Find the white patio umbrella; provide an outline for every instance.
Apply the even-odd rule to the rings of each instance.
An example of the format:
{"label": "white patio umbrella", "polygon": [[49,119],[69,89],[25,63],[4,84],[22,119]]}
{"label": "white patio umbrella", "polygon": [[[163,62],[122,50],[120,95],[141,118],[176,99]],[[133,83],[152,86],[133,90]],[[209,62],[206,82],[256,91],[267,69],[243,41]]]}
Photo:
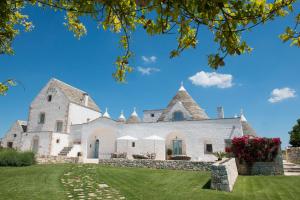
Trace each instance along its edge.
{"label": "white patio umbrella", "polygon": [[154,135],[144,138],[146,140],[152,140],[154,144],[154,153],[157,153],[155,151],[156,141],[164,141],[165,139],[156,135]]}
{"label": "white patio umbrella", "polygon": [[139,140],[137,138],[127,135],[125,136],[123,136],[116,139],[118,140],[122,140],[127,141],[126,150],[128,153],[128,141],[134,141]]}
{"label": "white patio umbrella", "polygon": [[135,140],[133,141],[138,140],[137,138],[127,135],[125,135],[127,136],[123,136],[116,139],[119,140]]}

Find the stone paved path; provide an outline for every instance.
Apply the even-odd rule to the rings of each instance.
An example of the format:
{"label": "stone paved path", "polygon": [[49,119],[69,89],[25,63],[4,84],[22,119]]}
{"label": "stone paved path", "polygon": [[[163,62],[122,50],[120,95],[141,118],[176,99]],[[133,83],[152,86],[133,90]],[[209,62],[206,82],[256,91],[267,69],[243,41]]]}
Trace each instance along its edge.
{"label": "stone paved path", "polygon": [[110,200],[121,200],[126,198],[121,195],[119,191],[109,186],[103,182],[97,182],[95,178],[96,174],[96,166],[90,165],[73,165],[69,171],[65,172],[61,178],[61,182],[64,186],[69,200],[94,200],[98,199],[105,200],[109,199]]}

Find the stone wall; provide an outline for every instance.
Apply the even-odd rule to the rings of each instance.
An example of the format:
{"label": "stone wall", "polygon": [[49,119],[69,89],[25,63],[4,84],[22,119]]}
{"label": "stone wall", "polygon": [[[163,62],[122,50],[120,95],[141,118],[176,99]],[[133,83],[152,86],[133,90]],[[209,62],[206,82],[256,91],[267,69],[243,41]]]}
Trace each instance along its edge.
{"label": "stone wall", "polygon": [[300,163],[300,147],[290,147],[286,149],[286,158],[288,162],[296,163]]}
{"label": "stone wall", "polygon": [[44,156],[42,157],[37,157],[36,160],[38,164],[50,164],[67,163],[78,163],[79,158],[77,157],[73,157],[57,156]]}
{"label": "stone wall", "polygon": [[212,165],[211,170],[211,189],[219,190],[224,191],[231,192],[233,189],[233,187],[238,176],[238,173],[235,158],[231,158],[224,160],[216,163]]}
{"label": "stone wall", "polygon": [[139,159],[135,160],[123,159],[100,159],[98,164],[116,167],[130,167],[143,168],[164,169],[182,170],[201,171],[210,171],[211,167],[213,163],[211,162],[186,161],[180,160],[155,160]]}
{"label": "stone wall", "polygon": [[237,162],[238,171],[240,175],[283,175],[284,173],[282,157],[282,156],[280,149],[278,154],[273,162],[256,162],[251,165],[253,166],[249,166],[245,164],[241,164]]}

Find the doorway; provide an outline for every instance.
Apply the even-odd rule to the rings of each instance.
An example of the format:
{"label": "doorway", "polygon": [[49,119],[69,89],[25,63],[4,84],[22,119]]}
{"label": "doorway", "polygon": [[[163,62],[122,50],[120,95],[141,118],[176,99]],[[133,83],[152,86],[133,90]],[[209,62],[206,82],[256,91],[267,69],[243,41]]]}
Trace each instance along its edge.
{"label": "doorway", "polygon": [[39,140],[37,139],[33,139],[32,148],[33,153],[36,154],[38,153],[39,145]]}
{"label": "doorway", "polygon": [[98,138],[95,142],[94,153],[94,158],[99,158],[99,140]]}

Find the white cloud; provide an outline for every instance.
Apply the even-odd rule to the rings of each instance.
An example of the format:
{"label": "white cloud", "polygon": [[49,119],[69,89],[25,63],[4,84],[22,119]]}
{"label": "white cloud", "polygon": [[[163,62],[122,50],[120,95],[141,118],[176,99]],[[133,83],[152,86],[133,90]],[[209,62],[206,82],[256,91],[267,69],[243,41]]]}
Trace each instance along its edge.
{"label": "white cloud", "polygon": [[290,88],[286,87],[284,88],[275,88],[271,93],[271,97],[267,100],[271,103],[276,103],[284,100],[287,99],[296,97],[296,91]]}
{"label": "white cloud", "polygon": [[148,56],[142,56],[142,60],[146,63],[155,63],[157,59],[157,57],[155,56],[146,57]]}
{"label": "white cloud", "polygon": [[214,72],[210,73],[210,72],[199,71],[201,72],[198,72],[194,75],[188,78],[194,85],[205,87],[212,87],[214,86],[220,88],[229,88],[233,86],[232,79],[233,81],[233,76],[230,74],[222,74]]}
{"label": "white cloud", "polygon": [[143,75],[149,75],[155,72],[159,72],[161,70],[157,68],[147,67],[138,67],[137,70]]}

